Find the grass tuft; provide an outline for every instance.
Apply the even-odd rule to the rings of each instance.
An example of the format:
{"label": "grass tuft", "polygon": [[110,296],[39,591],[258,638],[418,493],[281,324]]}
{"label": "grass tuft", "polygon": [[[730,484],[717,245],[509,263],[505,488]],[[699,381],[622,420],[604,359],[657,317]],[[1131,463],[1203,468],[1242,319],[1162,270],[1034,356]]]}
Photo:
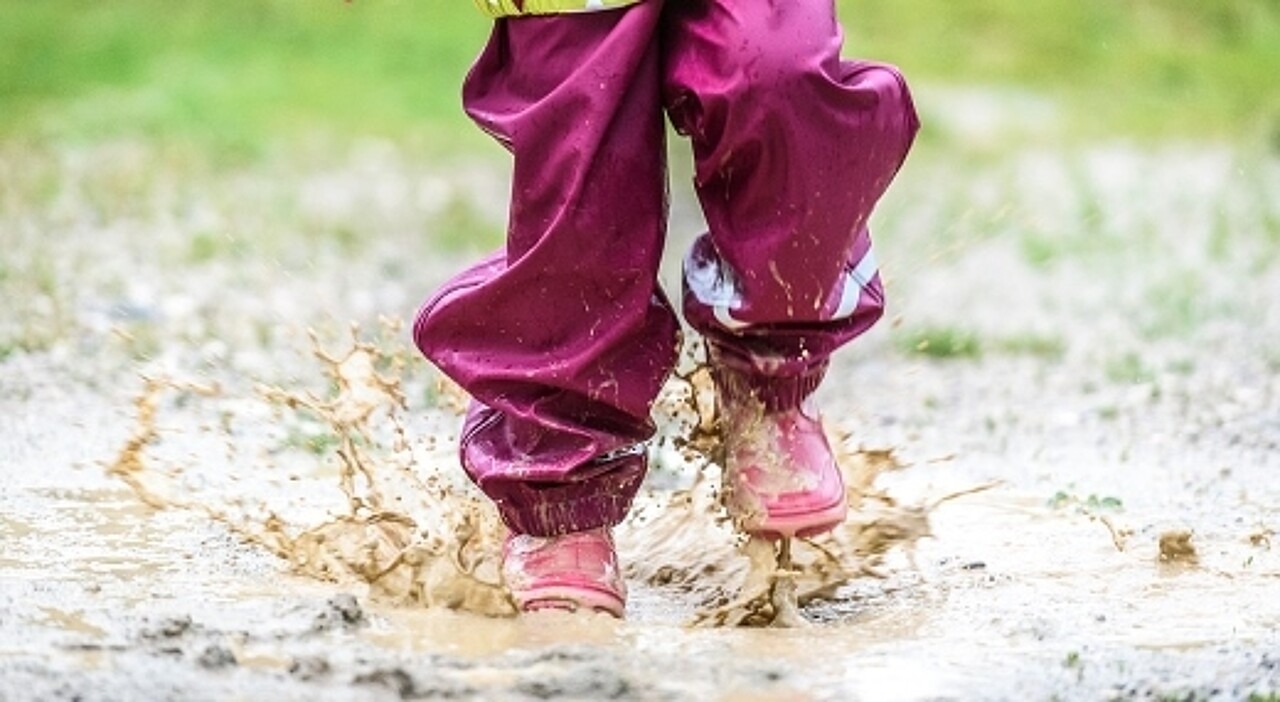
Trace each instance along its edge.
{"label": "grass tuft", "polygon": [[899,346],[905,353],[920,355],[936,359],[975,359],[981,356],[982,350],[977,336],[972,332],[952,327],[929,327],[905,333],[899,340]]}

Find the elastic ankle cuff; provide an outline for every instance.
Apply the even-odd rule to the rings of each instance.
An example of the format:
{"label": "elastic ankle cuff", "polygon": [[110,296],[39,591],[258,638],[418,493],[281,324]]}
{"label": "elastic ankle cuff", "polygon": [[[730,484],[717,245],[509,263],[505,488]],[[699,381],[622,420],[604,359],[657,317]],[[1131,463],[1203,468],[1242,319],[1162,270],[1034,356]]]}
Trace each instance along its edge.
{"label": "elastic ankle cuff", "polygon": [[630,507],[631,498],[611,495],[584,498],[558,502],[543,502],[516,505],[505,500],[495,501],[503,521],[512,532],[541,537],[559,536],[563,534],[614,526],[622,521]]}
{"label": "elastic ankle cuff", "polygon": [[712,367],[712,376],[722,399],[729,403],[761,403],[766,412],[778,412],[796,408],[819,387],[826,373],[828,363],[824,361],[801,369],[799,373],[789,374],[770,374],[755,368],[749,369],[736,368],[731,364],[718,364]]}
{"label": "elastic ankle cuff", "polygon": [[644,475],[646,455],[641,451],[603,462],[598,467],[604,474],[579,482],[540,487],[535,483],[508,481],[482,486],[493,500],[504,523],[515,533],[546,537],[617,525],[626,517]]}

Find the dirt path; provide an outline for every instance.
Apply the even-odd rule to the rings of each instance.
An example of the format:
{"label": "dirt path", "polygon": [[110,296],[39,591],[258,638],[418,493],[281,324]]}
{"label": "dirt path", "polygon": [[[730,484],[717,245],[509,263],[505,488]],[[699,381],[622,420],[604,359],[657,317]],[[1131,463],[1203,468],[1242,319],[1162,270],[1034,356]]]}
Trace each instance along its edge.
{"label": "dirt path", "polygon": [[[280,495],[286,519],[309,520],[343,507],[332,443],[321,425],[270,407],[255,384],[324,393],[325,381],[305,341],[307,326],[339,346],[351,319],[376,329],[379,314],[405,315],[467,252],[468,235],[493,222],[504,187],[493,164],[469,164],[460,173],[407,159],[382,144],[364,145],[340,161],[302,158],[235,173],[206,171],[196,161],[125,144],[89,150],[6,151],[0,189],[0,297],[7,301],[0,338],[0,699],[826,699],[1275,699],[1280,687],[1280,444],[1280,180],[1280,163],[1212,146],[1141,151],[1118,147],[915,161],[879,215],[880,257],[890,281],[891,318],[840,359],[821,397],[845,451],[892,447],[906,468],[882,476],[879,485],[904,504],[922,504],[965,488],[1000,480],[993,490],[941,504],[929,515],[934,537],[888,554],[877,577],[864,577],[804,611],[813,626],[789,631],[688,627],[699,604],[677,591],[635,583],[627,622],[556,614],[513,620],[389,605],[355,582],[329,583],[296,575],[284,562],[196,510],[154,511],[105,471],[134,431],[140,373],[219,384],[218,400],[176,392],[163,403],[152,466],[180,472],[175,485],[247,523],[265,518],[260,506]],[[403,369],[420,464],[449,471],[453,424],[426,368]],[[687,198],[675,202],[677,247],[696,227]],[[688,474],[658,469],[655,490],[681,484]]]}

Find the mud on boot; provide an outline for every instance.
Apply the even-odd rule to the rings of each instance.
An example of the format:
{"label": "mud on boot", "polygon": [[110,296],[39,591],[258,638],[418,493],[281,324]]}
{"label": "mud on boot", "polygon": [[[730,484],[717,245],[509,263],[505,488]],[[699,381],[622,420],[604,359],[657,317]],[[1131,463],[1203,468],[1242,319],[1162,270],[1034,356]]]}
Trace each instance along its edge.
{"label": "mud on boot", "polygon": [[524,534],[512,534],[507,538],[503,551],[503,577],[520,611],[527,612],[551,609],[573,611],[603,611],[619,618],[624,616],[626,592],[611,534],[607,527],[549,537],[540,537]]}
{"label": "mud on boot", "polygon": [[775,408],[744,388],[735,375],[723,372],[718,375],[718,398],[725,452],[725,504],[741,531],[773,539],[810,536],[829,531],[844,521],[847,513],[846,492],[841,474],[812,398],[804,399],[795,406]]}

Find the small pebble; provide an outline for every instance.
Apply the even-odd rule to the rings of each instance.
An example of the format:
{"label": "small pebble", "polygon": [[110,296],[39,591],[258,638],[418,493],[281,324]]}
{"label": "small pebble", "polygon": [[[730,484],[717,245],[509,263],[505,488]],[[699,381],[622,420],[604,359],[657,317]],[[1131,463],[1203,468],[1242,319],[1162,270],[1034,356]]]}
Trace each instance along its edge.
{"label": "small pebble", "polygon": [[234,653],[224,646],[217,644],[211,644],[201,653],[196,662],[202,667],[210,669],[217,669],[235,666],[237,663]]}

